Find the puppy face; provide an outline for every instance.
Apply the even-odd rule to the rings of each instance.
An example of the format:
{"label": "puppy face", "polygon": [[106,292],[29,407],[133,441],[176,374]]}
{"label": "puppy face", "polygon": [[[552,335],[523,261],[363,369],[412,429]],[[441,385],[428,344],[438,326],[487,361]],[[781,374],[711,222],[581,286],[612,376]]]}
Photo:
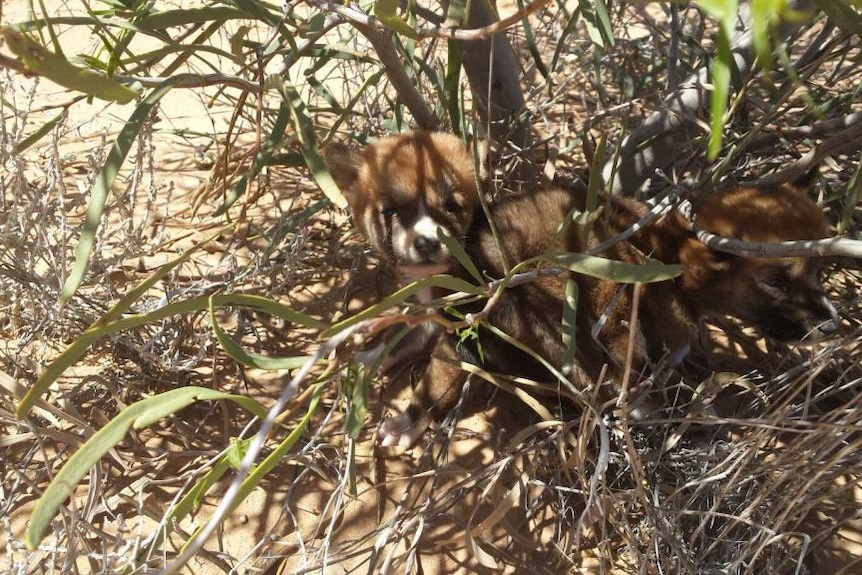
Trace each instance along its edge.
{"label": "puppy face", "polygon": [[[753,325],[768,337],[782,341],[799,341],[827,334],[835,330],[837,315],[821,283],[823,262],[820,258],[749,258],[711,251],[703,245],[690,244],[683,254],[690,268],[683,280],[700,287],[699,304],[711,312],[733,316]],[[822,211],[801,189],[789,184],[771,187],[737,187],[711,197],[698,211],[697,220],[699,229],[749,242],[778,242],[790,240],[815,240],[831,236],[830,226]]]}
{"label": "puppy face", "polygon": [[390,262],[409,280],[450,271],[455,262],[451,253],[438,238],[438,229],[462,241],[472,221],[478,200],[472,157],[469,150],[461,140],[451,134],[414,132],[381,139],[360,152],[352,151],[340,144],[331,144],[324,151],[327,166],[347,199],[356,224],[378,254]]}

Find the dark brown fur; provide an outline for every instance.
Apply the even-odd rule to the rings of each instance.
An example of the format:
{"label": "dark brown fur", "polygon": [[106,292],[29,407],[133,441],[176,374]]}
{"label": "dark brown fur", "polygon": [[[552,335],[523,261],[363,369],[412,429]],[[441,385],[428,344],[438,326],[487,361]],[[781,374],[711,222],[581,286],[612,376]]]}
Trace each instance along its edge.
{"label": "dark brown fur", "polygon": [[[584,208],[584,189],[550,188],[496,202],[490,211],[500,239],[499,246],[479,205],[469,149],[451,135],[419,132],[382,139],[358,155],[337,144],[326,151],[328,166],[348,199],[355,221],[380,255],[403,273],[406,280],[444,271],[467,279],[471,278],[445,250],[420,257],[392,245],[410,245],[403,238],[415,241],[414,224],[426,214],[460,239],[470,257],[488,278],[504,277],[503,255],[510,265],[550,251],[581,252],[631,226],[647,212],[643,204],[626,198],[603,198],[603,215],[593,224],[589,245],[583,244],[583,228],[573,224],[558,233],[568,214]],[[650,258],[683,265],[683,274],[673,281],[643,285],[631,366],[638,373],[652,360],[669,357],[674,364],[687,353],[697,320],[714,315],[730,315],[748,322],[772,338],[796,341],[835,315],[818,280],[820,260],[800,258],[760,259],[737,257],[712,251],[698,240],[684,217],[675,211],[600,255],[638,264]],[[750,241],[773,241],[824,238],[830,230],[822,211],[800,189],[787,185],[770,187],[739,187],[714,195],[698,211],[697,222],[702,230]],[[603,365],[608,364],[612,379],[621,380],[630,342],[633,287],[575,274],[579,287],[577,319],[577,359],[583,385],[596,382]],[[561,323],[565,277],[547,277],[506,290],[486,320],[559,368],[565,353]],[[459,357],[451,337],[438,331],[428,332],[435,351],[407,412],[383,424],[383,444],[414,443],[432,417],[441,415],[453,407],[466,375],[451,363]],[[481,338],[485,369],[549,381],[548,371],[526,353],[484,332]],[[595,339],[590,335],[601,317],[604,322]],[[464,311],[479,312],[481,303]]]}

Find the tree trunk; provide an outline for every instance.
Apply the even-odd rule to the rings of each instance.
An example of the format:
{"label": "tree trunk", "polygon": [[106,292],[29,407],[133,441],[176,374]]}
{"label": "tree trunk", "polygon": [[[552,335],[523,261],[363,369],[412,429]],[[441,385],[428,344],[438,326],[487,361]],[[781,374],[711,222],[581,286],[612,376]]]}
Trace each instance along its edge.
{"label": "tree trunk", "polygon": [[[667,170],[678,156],[680,148],[689,144],[695,134],[701,130],[695,121],[707,117],[710,96],[704,86],[709,80],[708,68],[705,66],[686,80],[664,100],[662,108],[649,116],[622,141],[617,167],[614,169],[612,158],[605,164],[602,175],[606,183],[613,181],[608,187],[610,193],[632,196],[646,181],[654,176],[656,168]],[[741,77],[745,78],[750,74],[755,58],[749,6],[744,4],[739,7],[738,24],[732,48],[733,57]],[[783,22],[779,28],[778,37],[785,42],[805,21]],[[792,8],[799,10],[810,10],[811,4],[806,0],[792,3]]]}

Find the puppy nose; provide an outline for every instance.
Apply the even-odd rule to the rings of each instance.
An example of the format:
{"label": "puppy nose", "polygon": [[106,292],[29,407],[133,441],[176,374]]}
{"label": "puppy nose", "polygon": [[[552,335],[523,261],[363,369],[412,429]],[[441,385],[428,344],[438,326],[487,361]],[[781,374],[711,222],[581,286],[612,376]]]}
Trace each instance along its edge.
{"label": "puppy nose", "polygon": [[437,238],[419,235],[413,240],[413,245],[417,252],[423,255],[430,255],[439,250],[441,243]]}

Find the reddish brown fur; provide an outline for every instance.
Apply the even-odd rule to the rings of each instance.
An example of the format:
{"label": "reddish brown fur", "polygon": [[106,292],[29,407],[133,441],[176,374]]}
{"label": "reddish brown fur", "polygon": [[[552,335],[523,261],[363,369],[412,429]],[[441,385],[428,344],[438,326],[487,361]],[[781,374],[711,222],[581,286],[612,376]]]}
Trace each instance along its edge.
{"label": "reddish brown fur", "polygon": [[[490,213],[502,243],[498,245],[478,202],[470,152],[454,136],[419,132],[382,139],[358,155],[337,144],[326,151],[328,166],[350,202],[353,218],[378,252],[411,277],[418,267],[406,257],[397,257],[390,245],[409,231],[419,206],[462,240],[466,251],[482,272],[495,279],[505,275],[501,247],[510,265],[549,251],[584,252],[583,230],[572,224],[563,235],[556,232],[573,209],[584,210],[584,189],[550,188],[496,202]],[[636,264],[651,257],[666,263],[681,263],[685,270],[677,280],[643,286],[632,366],[636,372],[669,353],[676,362],[686,353],[698,318],[729,314],[747,321],[778,340],[799,339],[833,313],[817,277],[821,262],[802,258],[760,259],[736,257],[714,252],[698,241],[684,217],[673,212],[600,255]],[[702,230],[750,241],[823,238],[830,229],[820,209],[801,191],[790,186],[739,187],[715,195],[699,209],[697,221]],[[595,383],[603,364],[608,364],[614,380],[621,380],[631,333],[632,286],[575,275],[580,287],[577,320],[577,358],[587,384]],[[540,354],[553,366],[561,367],[565,351],[560,331],[565,277],[550,277],[506,290],[487,321]],[[466,375],[450,363],[458,356],[450,336],[433,333],[434,355],[407,412],[383,425],[384,443],[412,443],[420,435],[431,415],[448,412],[457,398]],[[486,369],[548,381],[547,370],[525,353],[488,334],[481,335]],[[647,211],[643,204],[627,198],[602,198],[603,214],[593,225],[590,246],[609,238],[637,222]],[[433,263],[444,265],[445,271],[423,262],[418,269],[430,272],[444,271],[470,279],[454,258],[438,258]],[[608,316],[596,342],[589,336],[599,317]],[[479,311],[482,302],[464,311]]]}

